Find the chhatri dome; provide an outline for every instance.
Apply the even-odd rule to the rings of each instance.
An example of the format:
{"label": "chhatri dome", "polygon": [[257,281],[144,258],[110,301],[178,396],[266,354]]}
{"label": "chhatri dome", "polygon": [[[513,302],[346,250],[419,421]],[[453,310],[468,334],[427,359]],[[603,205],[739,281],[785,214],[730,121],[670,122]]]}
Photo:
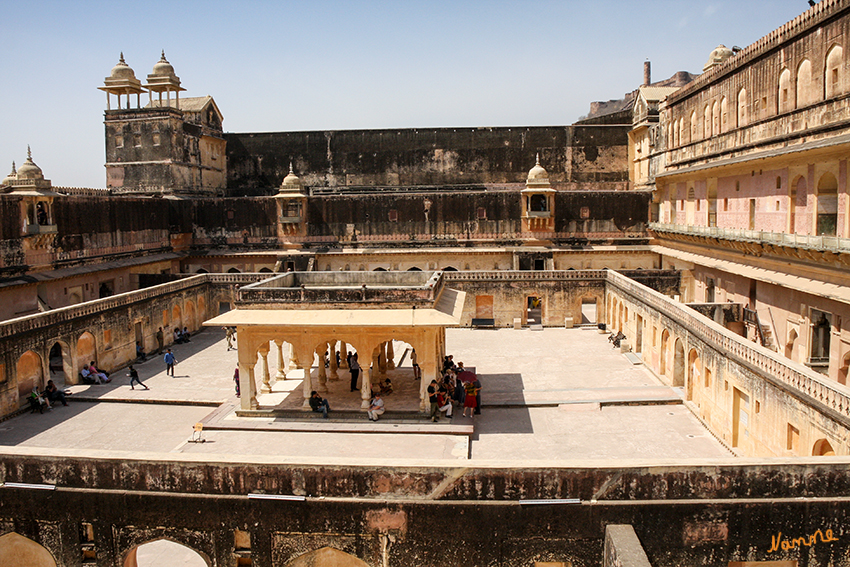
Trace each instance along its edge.
{"label": "chhatri dome", "polygon": [[161,53],[161,58],[154,66],[151,75],[148,76],[149,81],[151,77],[163,77],[176,78],[174,68],[167,60],[163,49]]}
{"label": "chhatri dome", "polygon": [[11,185],[11,183],[17,179],[17,174],[14,160],[12,163],[12,169],[11,173],[4,178],[0,184],[0,186],[6,186]]}
{"label": "chhatri dome", "polygon": [[544,181],[548,180],[548,172],[540,165],[539,156],[539,152],[536,157],[536,163],[534,167],[529,171],[527,179],[528,182],[540,181]]}
{"label": "chhatri dome", "polygon": [[303,186],[301,181],[299,177],[295,175],[293,169],[292,162],[290,162],[290,167],[289,172],[285,178],[284,178],[280,188],[281,193],[285,192],[289,190],[300,192]]}
{"label": "chhatri dome", "polygon": [[44,179],[43,173],[40,167],[35,164],[32,159],[30,147],[28,145],[28,156],[26,161],[17,171],[17,180],[32,179],[37,179],[41,180]]}
{"label": "chhatri dome", "polygon": [[110,76],[111,79],[117,79],[122,80],[131,79],[135,79],[135,77],[133,69],[127,65],[124,59],[123,52],[121,52],[120,55],[119,62],[112,68]]}
{"label": "chhatri dome", "polygon": [[733,56],[734,56],[734,51],[721,44],[712,51],[706,64],[703,69],[704,72],[716,66],[720,65]]}

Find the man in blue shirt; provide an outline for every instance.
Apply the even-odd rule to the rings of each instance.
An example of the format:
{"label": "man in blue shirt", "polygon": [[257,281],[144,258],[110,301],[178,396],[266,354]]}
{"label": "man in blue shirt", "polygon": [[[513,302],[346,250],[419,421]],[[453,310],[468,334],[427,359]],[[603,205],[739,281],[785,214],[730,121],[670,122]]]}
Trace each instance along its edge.
{"label": "man in blue shirt", "polygon": [[172,353],[171,349],[167,349],[167,351],[164,357],[164,361],[167,365],[166,374],[167,376],[170,372],[170,375],[174,376],[174,366],[176,363],[176,359]]}

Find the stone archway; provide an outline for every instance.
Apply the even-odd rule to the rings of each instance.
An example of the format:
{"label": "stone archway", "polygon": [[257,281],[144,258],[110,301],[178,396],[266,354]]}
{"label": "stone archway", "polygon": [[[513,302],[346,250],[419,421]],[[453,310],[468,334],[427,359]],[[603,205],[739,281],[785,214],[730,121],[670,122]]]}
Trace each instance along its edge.
{"label": "stone archway", "polygon": [[687,400],[692,400],[695,387],[695,384],[699,384],[702,377],[702,373],[700,367],[700,356],[696,349],[691,349],[688,356],[687,377]]}
{"label": "stone archway", "polygon": [[827,439],[821,439],[816,441],[813,447],[812,456],[834,456],[835,452],[833,448]]}
{"label": "stone archway", "polygon": [[209,567],[213,564],[209,559],[199,552],[181,543],[166,538],[162,538],[143,543],[131,549],[124,557],[123,567],[157,567],[161,565],[180,565],[186,567]]}
{"label": "stone archway", "polygon": [[198,324],[196,318],[196,312],[194,302],[188,299],[185,304],[184,326],[188,327],[191,332],[193,332],[198,328]]}
{"label": "stone archway", "polygon": [[0,537],[0,565],[7,567],[56,567],[56,562],[51,553],[45,548],[36,542],[14,532],[10,532]]}
{"label": "stone archway", "polygon": [[65,341],[55,341],[48,352],[48,371],[52,379],[54,372],[58,374],[57,379],[61,377],[61,381],[68,385],[75,384],[78,382],[77,375],[70,347]]}
{"label": "stone archway", "polygon": [[83,365],[87,365],[93,360],[97,362],[97,347],[95,337],[90,332],[86,331],[77,339],[77,360],[79,367],[75,369],[75,375],[81,371]]}
{"label": "stone archway", "polygon": [[182,311],[179,305],[175,304],[172,308],[171,319],[172,326],[181,330],[183,325]]}
{"label": "stone archway", "polygon": [[672,383],[673,387],[681,387],[685,386],[685,358],[684,347],[681,339],[676,338],[674,349],[673,372],[673,381]]}
{"label": "stone archway", "polygon": [[300,556],[286,564],[285,567],[368,567],[368,564],[354,556],[330,547],[323,547]]}
{"label": "stone archway", "polygon": [[664,329],[662,333],[661,340],[659,356],[659,374],[664,377],[667,373],[667,365],[668,349],[670,333],[667,329]]}
{"label": "stone archway", "polygon": [[43,389],[45,382],[43,375],[43,371],[42,358],[35,352],[30,350],[23,353],[16,363],[16,379],[18,390],[20,404],[24,403],[28,395],[32,392],[33,388]]}

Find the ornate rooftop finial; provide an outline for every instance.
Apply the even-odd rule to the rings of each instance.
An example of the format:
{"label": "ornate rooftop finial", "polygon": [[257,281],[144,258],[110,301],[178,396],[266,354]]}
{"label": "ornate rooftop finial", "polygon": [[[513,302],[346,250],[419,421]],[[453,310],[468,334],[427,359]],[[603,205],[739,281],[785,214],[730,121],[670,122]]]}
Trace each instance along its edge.
{"label": "ornate rooftop finial", "polygon": [[126,64],[124,59],[123,52],[123,51],[120,52],[119,63],[124,64]]}
{"label": "ornate rooftop finial", "polygon": [[28,143],[27,150],[27,155],[28,153],[27,159],[31,161],[32,160],[31,151],[30,145]]}
{"label": "ornate rooftop finial", "polygon": [[16,169],[16,165],[14,159],[12,162],[12,173],[15,174],[17,173]]}
{"label": "ornate rooftop finial", "polygon": [[537,152],[536,155],[536,165],[540,166],[539,156],[539,152]]}
{"label": "ornate rooftop finial", "polygon": [[293,168],[293,164],[292,160],[290,160],[289,169],[289,174],[294,174]]}
{"label": "ornate rooftop finial", "polygon": [[166,57],[164,51],[164,49],[162,49],[161,56],[161,61],[166,62]]}

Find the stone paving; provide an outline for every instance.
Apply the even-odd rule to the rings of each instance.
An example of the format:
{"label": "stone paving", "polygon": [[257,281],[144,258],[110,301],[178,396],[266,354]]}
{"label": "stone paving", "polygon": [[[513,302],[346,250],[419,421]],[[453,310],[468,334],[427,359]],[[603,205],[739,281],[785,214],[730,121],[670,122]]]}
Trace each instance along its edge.
{"label": "stone paving", "polygon": [[[399,433],[405,426],[385,420],[375,429],[363,414],[359,431],[334,432],[341,420],[324,420],[306,411],[300,431],[283,431],[292,419],[239,417],[220,404],[238,405],[232,378],[237,359],[236,350],[227,351],[223,330],[208,329],[194,336],[189,344],[172,346],[178,360],[175,377],[167,376],[160,355],[135,366],[149,390],[129,388],[126,369],[114,372],[112,383],[96,386],[70,385],[72,403],[43,414],[25,414],[0,424],[0,445],[39,448],[182,454],[272,457],[283,462],[314,460],[341,462],[458,461],[578,461],[604,459],[707,459],[732,457],[724,447],[678,402],[681,392],[662,385],[644,366],[632,364],[608,343],[606,336],[589,329],[499,330],[448,329],[447,346],[454,359],[475,368],[483,384],[483,412],[473,420],[455,413],[451,425],[475,425],[473,436],[421,430],[436,424],[414,418],[415,428]],[[419,382],[414,380],[408,357],[391,373],[396,391],[387,398],[388,410],[416,412]],[[273,393],[259,396],[261,405],[299,411],[303,370],[288,371],[288,379],[274,383]],[[359,411],[360,392],[349,392],[349,373],[341,368],[338,381],[327,382],[332,409]],[[228,427],[204,431],[205,443],[190,443],[194,424],[202,420]],[[404,356],[405,344],[395,343],[396,361]],[[269,356],[271,377],[277,373],[275,352]]]}

